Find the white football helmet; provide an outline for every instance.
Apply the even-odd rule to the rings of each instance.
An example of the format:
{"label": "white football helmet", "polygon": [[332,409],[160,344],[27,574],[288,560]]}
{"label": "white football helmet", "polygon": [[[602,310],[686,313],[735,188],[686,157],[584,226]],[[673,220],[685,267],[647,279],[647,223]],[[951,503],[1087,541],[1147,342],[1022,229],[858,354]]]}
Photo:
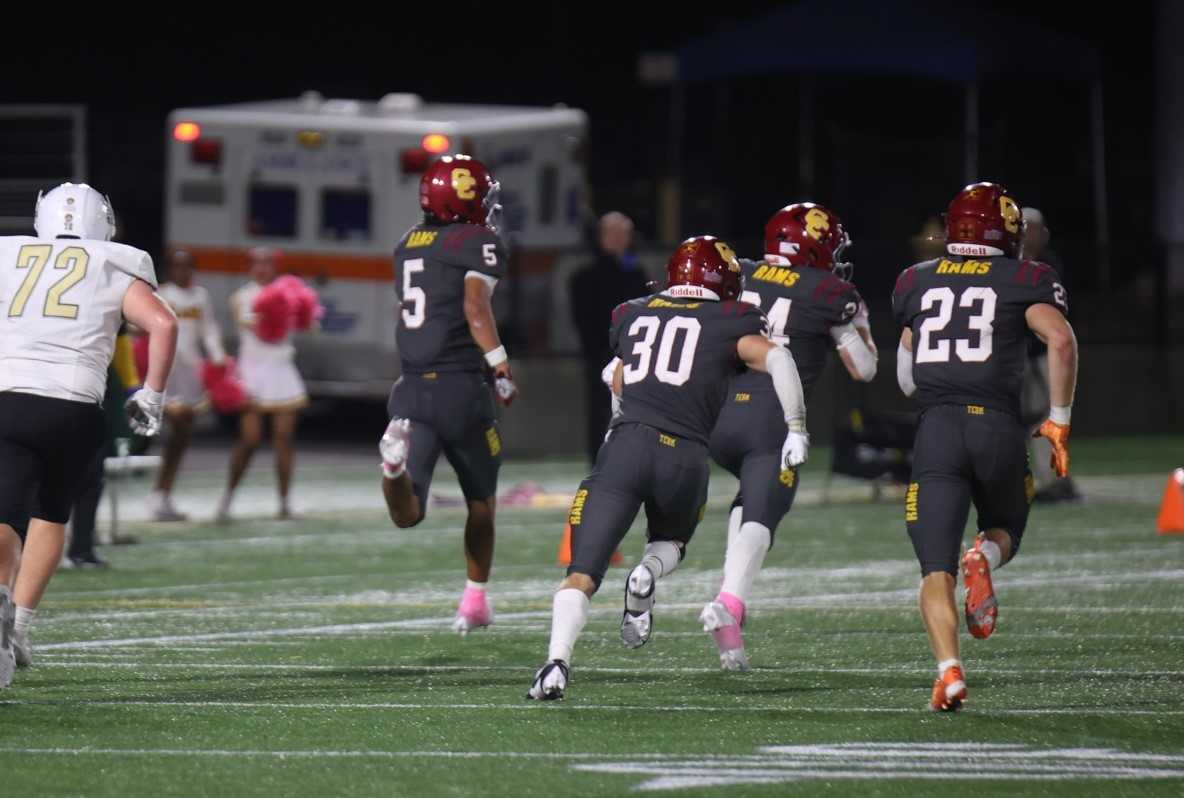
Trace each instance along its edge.
{"label": "white football helmet", "polygon": [[39,238],[56,238],[62,236],[77,237],[83,239],[109,241],[114,237],[116,230],[114,213],[109,199],[103,194],[86,184],[76,184],[67,182],[55,187],[47,193],[39,193],[34,216],[34,228]]}

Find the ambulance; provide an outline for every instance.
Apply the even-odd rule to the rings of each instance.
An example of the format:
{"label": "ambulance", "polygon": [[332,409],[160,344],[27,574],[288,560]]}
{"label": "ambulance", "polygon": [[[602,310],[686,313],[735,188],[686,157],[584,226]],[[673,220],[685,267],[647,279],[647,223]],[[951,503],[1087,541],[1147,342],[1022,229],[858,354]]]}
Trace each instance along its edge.
{"label": "ambulance", "polygon": [[298,365],[313,396],[385,396],[398,372],[395,333],[397,314],[392,262],[393,249],[406,230],[421,219],[417,184],[424,169],[440,155],[461,151],[481,159],[501,184],[501,230],[511,249],[509,276],[494,296],[499,319],[510,313],[521,330],[538,331],[546,304],[548,275],[557,258],[582,246],[587,196],[585,157],[588,118],[577,109],[426,103],[414,94],[388,94],[379,100],[327,99],[313,91],[298,98],[176,110],[170,114],[167,130],[166,245],[186,249],[194,256],[198,282],[208,289],[225,337],[232,342],[237,337],[228,306],[229,295],[246,281],[248,251],[265,246],[280,252],[279,271],[302,276],[317,290],[326,311],[318,331],[297,338]]}

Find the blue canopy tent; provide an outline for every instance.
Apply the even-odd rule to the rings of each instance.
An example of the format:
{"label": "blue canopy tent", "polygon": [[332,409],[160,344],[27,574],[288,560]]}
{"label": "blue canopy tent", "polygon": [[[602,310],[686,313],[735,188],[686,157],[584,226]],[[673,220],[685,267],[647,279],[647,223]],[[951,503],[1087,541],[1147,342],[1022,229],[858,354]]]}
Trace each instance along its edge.
{"label": "blue canopy tent", "polygon": [[[682,119],[687,84],[770,73],[793,72],[802,76],[799,170],[806,188],[811,191],[814,173],[810,77],[817,74],[888,74],[959,83],[964,86],[963,172],[967,183],[979,178],[979,83],[986,78],[1040,75],[1088,82],[1091,86],[1092,182],[1101,284],[1109,283],[1107,214],[1102,87],[1099,53],[1090,44],[1074,37],[1033,26],[1028,20],[991,11],[928,0],[896,3],[871,0],[833,0],[821,3],[801,3],[784,7],[730,29],[688,41],[676,53],[677,68],[673,90],[671,144],[676,194],[680,188]],[[796,36],[788,47],[786,33],[803,30],[829,32],[826,36]]]}

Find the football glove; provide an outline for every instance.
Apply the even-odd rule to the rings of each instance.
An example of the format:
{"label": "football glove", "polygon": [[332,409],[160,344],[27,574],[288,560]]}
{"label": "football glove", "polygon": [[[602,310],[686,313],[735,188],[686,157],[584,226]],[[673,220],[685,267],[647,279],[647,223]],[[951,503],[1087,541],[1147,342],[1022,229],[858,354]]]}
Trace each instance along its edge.
{"label": "football glove", "polygon": [[145,386],[135,392],[125,403],[125,410],[130,428],[138,435],[149,437],[157,435],[161,427],[164,394]]}
{"label": "football glove", "polygon": [[1070,458],[1068,448],[1068,442],[1070,434],[1070,425],[1061,425],[1049,419],[1044,422],[1034,434],[1034,438],[1044,437],[1049,441],[1052,447],[1052,453],[1050,459],[1050,464],[1057,476],[1063,478],[1069,475]]}

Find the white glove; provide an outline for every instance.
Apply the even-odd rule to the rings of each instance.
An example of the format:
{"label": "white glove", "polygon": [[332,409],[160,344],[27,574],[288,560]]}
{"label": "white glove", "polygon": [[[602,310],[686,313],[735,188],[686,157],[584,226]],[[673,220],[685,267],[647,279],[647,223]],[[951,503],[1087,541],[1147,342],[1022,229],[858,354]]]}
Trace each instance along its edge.
{"label": "white glove", "polygon": [[511,377],[502,375],[498,375],[495,379],[494,384],[495,392],[500,403],[507,406],[512,403],[518,392],[516,385]]}
{"label": "white glove", "polygon": [[804,430],[798,431],[791,428],[787,433],[782,449],[782,462],[785,468],[792,468],[800,465],[806,462],[809,445],[809,436]]}
{"label": "white glove", "polygon": [[138,435],[150,437],[157,435],[161,429],[162,410],[164,394],[145,386],[134,393],[125,404],[125,408],[130,428]]}

